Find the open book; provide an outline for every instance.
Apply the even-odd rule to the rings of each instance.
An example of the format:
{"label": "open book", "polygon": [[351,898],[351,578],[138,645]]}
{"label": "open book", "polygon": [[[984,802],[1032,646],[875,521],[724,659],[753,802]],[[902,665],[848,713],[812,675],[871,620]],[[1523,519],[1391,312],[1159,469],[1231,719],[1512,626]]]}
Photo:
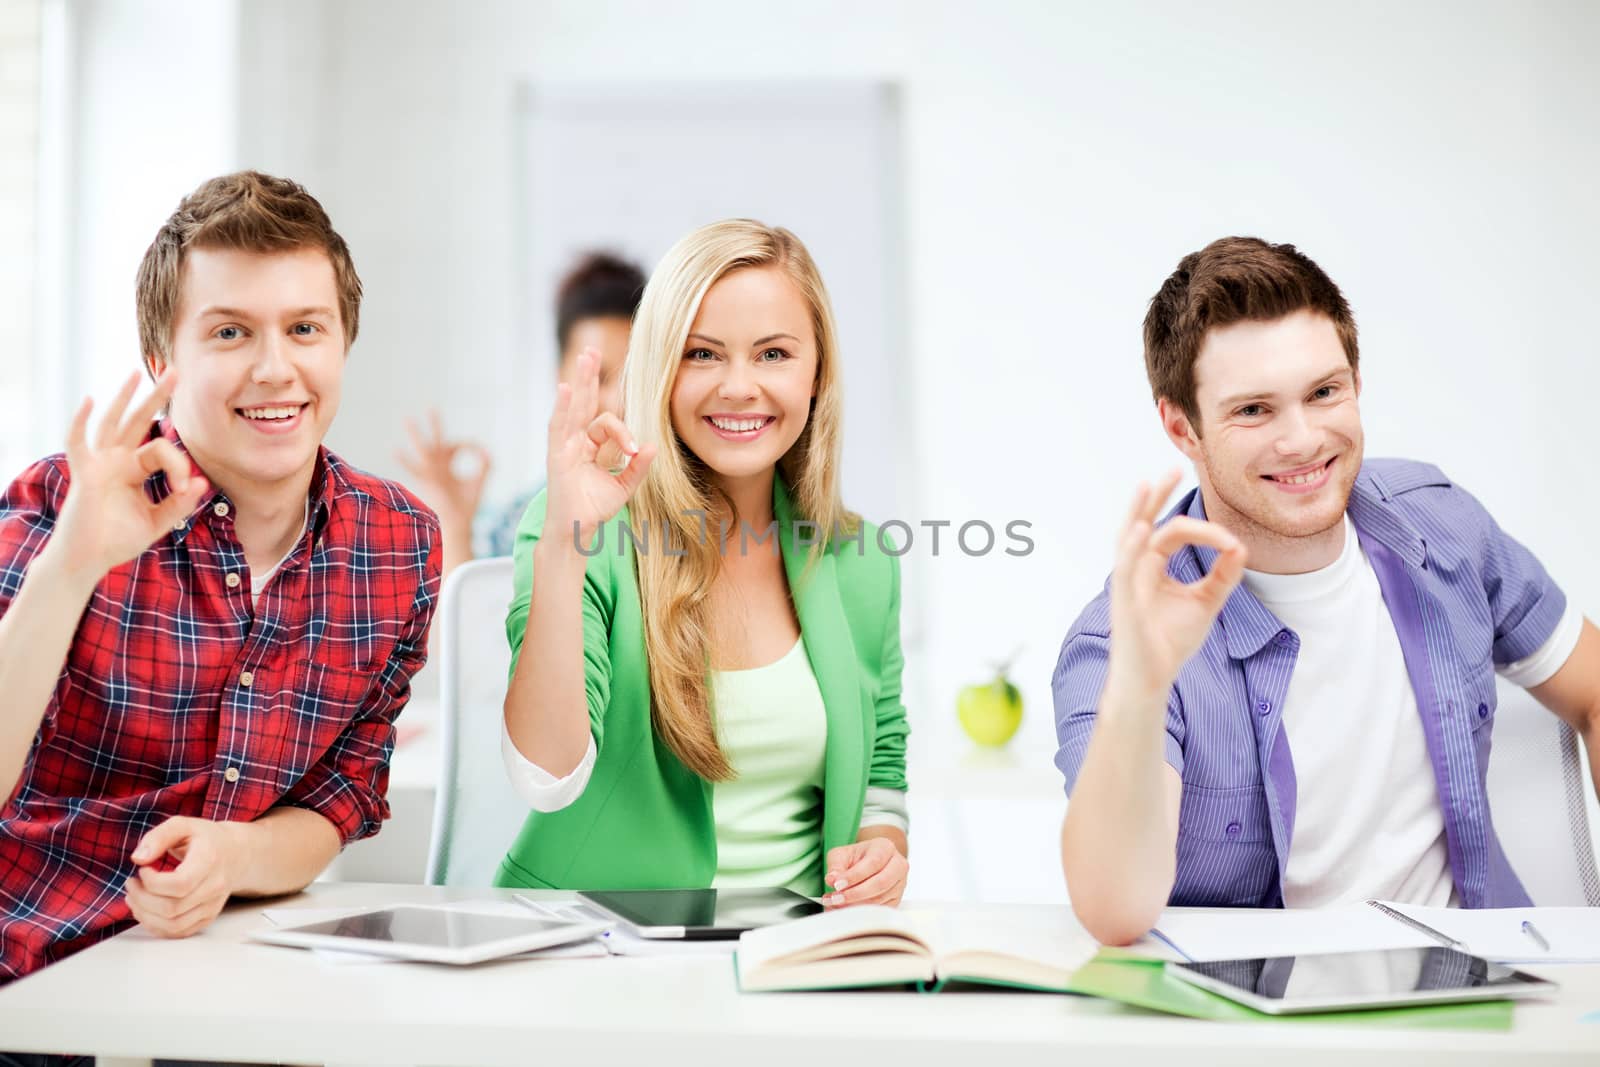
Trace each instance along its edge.
{"label": "open book", "polygon": [[875,906],[857,906],[743,933],[734,962],[742,991],[788,991],[912,984],[929,993],[954,980],[1066,992],[1073,974],[1094,956],[1099,945],[1082,930],[1065,906],[1043,923],[1037,911],[1030,911],[1024,922],[1000,909],[904,910]]}

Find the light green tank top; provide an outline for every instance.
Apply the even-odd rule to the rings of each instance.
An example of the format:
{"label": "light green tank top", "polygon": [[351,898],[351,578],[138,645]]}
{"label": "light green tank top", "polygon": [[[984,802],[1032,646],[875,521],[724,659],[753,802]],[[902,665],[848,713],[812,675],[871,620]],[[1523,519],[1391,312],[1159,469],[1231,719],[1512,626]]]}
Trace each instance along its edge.
{"label": "light green tank top", "polygon": [[713,783],[712,804],[718,859],[714,888],[743,888],[783,886],[812,897],[822,893],[822,790],[827,732],[826,709],[802,641],[797,640],[789,652],[774,664],[747,670],[711,672],[710,680],[719,740],[737,775],[732,781]]}

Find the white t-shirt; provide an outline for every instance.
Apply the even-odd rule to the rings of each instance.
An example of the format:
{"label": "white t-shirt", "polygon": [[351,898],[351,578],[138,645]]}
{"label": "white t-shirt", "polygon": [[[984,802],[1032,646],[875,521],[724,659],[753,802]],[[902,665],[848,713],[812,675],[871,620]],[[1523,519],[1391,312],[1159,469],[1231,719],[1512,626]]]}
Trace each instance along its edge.
{"label": "white t-shirt", "polygon": [[[1283,705],[1283,718],[1297,781],[1294,828],[1283,884],[1286,907],[1315,907],[1368,899],[1384,899],[1426,905],[1448,905],[1456,902],[1437,787],[1420,716],[1397,635],[1374,570],[1347,516],[1341,557],[1323,570],[1284,576],[1246,570],[1244,585],[1300,639],[1300,647]],[[1500,670],[1515,683],[1528,688],[1548,680],[1569,657],[1581,630],[1582,616],[1571,605],[1547,643],[1534,655]]]}

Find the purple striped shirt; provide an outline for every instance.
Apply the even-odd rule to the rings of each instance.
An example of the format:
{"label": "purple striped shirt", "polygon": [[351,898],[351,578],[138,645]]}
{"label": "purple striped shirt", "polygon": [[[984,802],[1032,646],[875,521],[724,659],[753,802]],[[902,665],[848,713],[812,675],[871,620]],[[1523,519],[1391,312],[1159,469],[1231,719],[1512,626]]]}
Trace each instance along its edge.
{"label": "purple striped shirt", "polygon": [[[1565,596],[1527,549],[1502,531],[1481,504],[1431,465],[1403,460],[1367,460],[1348,501],[1348,513],[1377,575],[1413,687],[1442,807],[1451,872],[1463,907],[1523,906],[1530,903],[1494,832],[1485,785],[1495,707],[1495,667],[1528,657],[1550,638],[1565,609]],[[1200,650],[1181,669],[1167,701],[1165,756],[1183,780],[1172,905],[1278,907],[1295,821],[1297,779],[1280,715],[1300,641],[1241,584],[1230,597]],[[1081,769],[1107,672],[1110,620],[1108,593],[1104,591],[1081,613],[1066,637],[1052,681],[1059,747],[1056,759],[1069,795]],[[1173,555],[1168,572],[1187,583],[1203,577],[1216,557],[1213,549],[1190,546]],[[1194,490],[1170,513],[1205,518],[1199,491]],[[1360,729],[1360,708],[1352,708],[1350,729]]]}

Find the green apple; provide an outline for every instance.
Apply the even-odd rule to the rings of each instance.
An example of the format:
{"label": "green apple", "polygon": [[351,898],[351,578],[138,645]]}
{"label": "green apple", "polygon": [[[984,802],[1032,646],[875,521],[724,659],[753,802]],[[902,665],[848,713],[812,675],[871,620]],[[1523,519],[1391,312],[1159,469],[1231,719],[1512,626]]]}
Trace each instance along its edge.
{"label": "green apple", "polygon": [[974,741],[981,745],[997,747],[1005,745],[1015,733],[1020,724],[1023,712],[1023,704],[1019,690],[1009,681],[1002,669],[989,684],[968,686],[962,689],[958,695],[958,716],[965,731]]}

